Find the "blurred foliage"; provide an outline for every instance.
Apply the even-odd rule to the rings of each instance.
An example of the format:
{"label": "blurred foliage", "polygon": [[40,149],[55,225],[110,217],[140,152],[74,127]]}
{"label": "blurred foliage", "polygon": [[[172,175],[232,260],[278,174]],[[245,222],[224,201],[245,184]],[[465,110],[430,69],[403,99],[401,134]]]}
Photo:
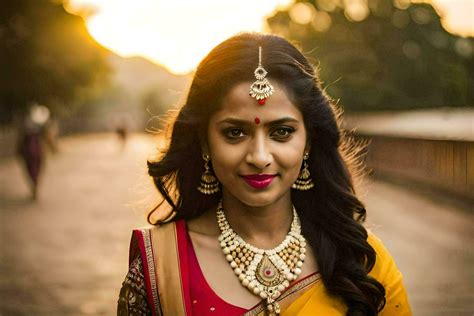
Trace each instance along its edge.
{"label": "blurred foliage", "polygon": [[320,77],[329,95],[335,99],[339,99],[348,111],[368,111],[388,109],[402,109],[447,106],[452,107],[472,106],[474,102],[474,65],[473,56],[474,42],[472,37],[466,38],[459,37],[445,31],[440,22],[440,17],[430,4],[422,3],[412,3],[406,0],[354,0],[350,1],[334,0],[313,0],[309,1],[297,1],[287,10],[278,12],[267,20],[270,30],[291,40],[300,46],[307,57],[319,67]]}
{"label": "blurred foliage", "polygon": [[64,10],[61,1],[35,0],[17,0],[3,2],[0,14],[0,61],[1,65],[0,86],[0,123],[7,123],[11,121],[18,115],[23,114],[31,102],[37,102],[48,106],[55,115],[62,116],[72,115],[85,101],[98,96],[108,81],[110,70],[106,60],[108,51],[93,40],[87,31],[83,20],[79,17],[68,13]]}

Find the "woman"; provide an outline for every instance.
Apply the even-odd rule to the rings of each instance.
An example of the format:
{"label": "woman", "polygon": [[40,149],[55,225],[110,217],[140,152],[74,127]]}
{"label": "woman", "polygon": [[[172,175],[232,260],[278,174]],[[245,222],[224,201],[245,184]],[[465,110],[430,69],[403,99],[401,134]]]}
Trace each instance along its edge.
{"label": "woman", "polygon": [[50,117],[50,113],[48,108],[42,105],[34,104],[29,107],[28,113],[24,118],[19,128],[17,143],[17,153],[23,161],[29,180],[31,187],[31,199],[36,201],[38,192],[39,180],[43,164],[44,156],[42,141],[43,135],[47,126],[47,123]]}
{"label": "woman", "polygon": [[340,131],[334,107],[322,90],[313,68],[302,54],[289,42],[277,36],[256,34],[241,34],[228,39],[213,49],[197,68],[186,102],[171,125],[172,133],[169,146],[158,161],[148,163],[150,174],[164,201],[153,211],[163,212],[166,207],[171,207],[171,214],[152,228],[133,231],[130,251],[130,268],[119,297],[118,315],[268,315],[411,315],[401,276],[392,258],[379,240],[362,226],[366,210],[355,194],[349,169],[355,165],[356,149]]}

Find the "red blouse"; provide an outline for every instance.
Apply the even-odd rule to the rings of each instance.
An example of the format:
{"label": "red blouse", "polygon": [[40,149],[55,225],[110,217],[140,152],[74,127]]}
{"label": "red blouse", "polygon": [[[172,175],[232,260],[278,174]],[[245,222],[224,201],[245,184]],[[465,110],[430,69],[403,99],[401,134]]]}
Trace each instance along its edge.
{"label": "red blouse", "polygon": [[228,316],[241,315],[248,311],[247,309],[233,305],[225,301],[216,294],[209,285],[206,280],[199,265],[189,234],[187,232],[187,244],[188,268],[190,279],[190,285],[191,307],[193,315],[201,315],[205,316],[210,315],[224,315]]}

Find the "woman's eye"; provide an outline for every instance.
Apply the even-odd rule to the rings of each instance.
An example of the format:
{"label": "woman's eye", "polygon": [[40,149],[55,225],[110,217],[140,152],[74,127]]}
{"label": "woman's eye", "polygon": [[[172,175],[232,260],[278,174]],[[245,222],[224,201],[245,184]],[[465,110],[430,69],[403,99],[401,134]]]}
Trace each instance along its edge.
{"label": "woman's eye", "polygon": [[282,127],[275,129],[271,135],[277,138],[286,138],[288,137],[295,131],[294,128],[286,127]]}
{"label": "woman's eye", "polygon": [[234,128],[227,130],[224,132],[225,136],[229,138],[234,139],[244,136],[245,136],[244,132],[240,129]]}

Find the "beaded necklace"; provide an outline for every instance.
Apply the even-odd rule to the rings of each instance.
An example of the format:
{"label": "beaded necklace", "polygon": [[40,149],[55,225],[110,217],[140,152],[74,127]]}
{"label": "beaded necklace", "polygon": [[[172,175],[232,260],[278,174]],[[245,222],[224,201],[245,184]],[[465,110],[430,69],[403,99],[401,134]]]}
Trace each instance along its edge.
{"label": "beaded necklace", "polygon": [[234,272],[238,277],[242,285],[255,295],[266,300],[267,309],[271,315],[280,314],[280,307],[276,300],[290,284],[290,282],[296,280],[301,271],[302,266],[305,258],[306,248],[306,243],[305,239],[301,234],[301,230],[300,221],[296,211],[293,206],[293,218],[289,232],[283,241],[275,248],[266,250],[255,247],[244,241],[230,226],[225,216],[222,205],[222,201],[220,201],[217,210],[217,221],[222,234],[218,238],[224,254]]}

